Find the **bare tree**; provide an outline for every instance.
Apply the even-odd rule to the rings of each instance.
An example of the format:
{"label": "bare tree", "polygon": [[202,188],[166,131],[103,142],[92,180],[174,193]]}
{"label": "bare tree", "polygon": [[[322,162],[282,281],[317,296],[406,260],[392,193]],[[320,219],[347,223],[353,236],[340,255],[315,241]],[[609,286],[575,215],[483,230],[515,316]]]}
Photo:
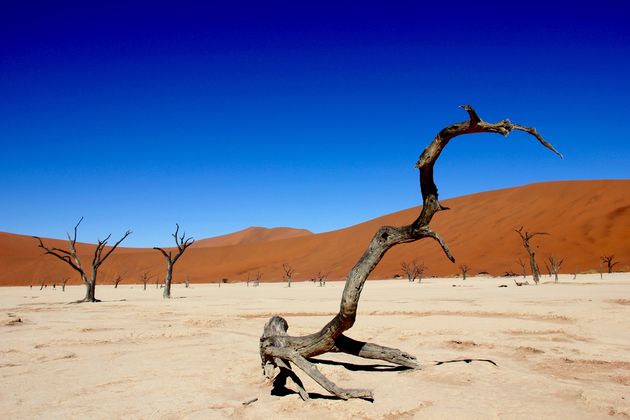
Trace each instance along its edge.
{"label": "bare tree", "polygon": [[69,279],[68,277],[64,277],[61,282],[62,290],[62,292],[66,292],[65,291],[66,284]]}
{"label": "bare tree", "polygon": [[552,255],[551,254],[548,258],[549,263],[548,266],[549,273],[554,275],[556,284],[558,281],[558,274],[562,264],[564,262],[564,258],[559,260]]}
{"label": "bare tree", "polygon": [[294,275],[295,270],[292,266],[287,263],[283,263],[282,267],[284,272],[284,277],[287,281],[287,287],[291,288],[291,284],[293,273]]}
{"label": "bare tree", "polygon": [[[254,274],[253,287],[258,287],[262,278],[263,274],[260,270],[257,270]],[[249,280],[249,275],[248,278]]]}
{"label": "bare tree", "polygon": [[401,263],[401,269],[407,277],[409,282],[414,282],[417,277],[420,285],[423,275],[426,269],[424,262],[419,262],[415,259],[410,263],[405,262]]}
{"label": "bare tree", "polygon": [[613,272],[613,269],[615,265],[619,264],[619,262],[615,260],[615,256],[613,255],[605,255],[600,257],[601,262],[606,265],[607,271],[609,274]]}
{"label": "bare tree", "polygon": [[319,287],[324,287],[326,284],[327,278],[329,274],[329,272],[326,272],[320,271],[316,274],[315,278],[316,282],[317,280],[319,284]]}
{"label": "bare tree", "polygon": [[544,264],[545,264],[546,271],[547,270],[549,278],[550,277],[552,277],[552,270],[548,263],[545,260]]}
{"label": "bare tree", "polygon": [[527,277],[526,276],[526,261],[521,258],[518,259],[519,266],[520,265],[522,270],[521,270],[523,278]]}
{"label": "bare tree", "polygon": [[45,281],[42,281],[40,287],[39,291],[40,290],[43,290],[46,284],[45,285]]}
{"label": "bare tree", "polygon": [[465,264],[461,264],[459,267],[462,274],[462,279],[465,280],[466,280],[467,276],[467,272],[469,271],[469,266]]}
{"label": "bare tree", "polygon": [[529,241],[534,237],[538,235],[546,235],[549,233],[543,232],[535,232],[531,233],[523,230],[523,225],[519,229],[515,229],[515,231],[521,238],[524,246],[529,256],[531,270],[534,283],[538,285],[540,276],[538,267],[535,260],[535,251],[530,245]]}
{"label": "bare tree", "polygon": [[86,293],[85,298],[77,302],[100,302],[95,297],[95,292],[98,270],[105,260],[111,255],[121,242],[132,233],[129,229],[103,256],[103,252],[111,236],[111,233],[103,240],[98,240],[94,252],[91,264],[91,272],[89,276],[87,272],[83,267],[82,263],[77,253],[76,246],[77,233],[78,227],[83,219],[82,217],[75,226],[72,237],[68,231],[67,236],[70,249],[66,250],[54,247],[50,248],[45,246],[41,238],[34,236],[39,242],[38,246],[46,251],[45,254],[50,254],[63,261],[69,265],[80,274],[82,281],[86,288]]}
{"label": "bare tree", "polygon": [[463,106],[471,119],[451,125],[441,130],[420,156],[416,166],[420,171],[420,183],[423,201],[422,210],[417,219],[410,224],[403,227],[383,226],[374,235],[363,254],[350,272],[341,298],[340,311],[319,332],[304,336],[287,336],[288,322],[280,316],[273,316],[265,325],[259,345],[263,371],[268,378],[272,378],[276,367],[280,367],[281,377],[291,377],[297,385],[302,398],[307,399],[308,395],[297,376],[291,369],[292,362],[328,391],[341,399],[356,398],[373,398],[372,391],[364,389],[344,389],[339,387],[323,375],[309,358],[328,352],[342,352],[366,358],[383,360],[398,365],[414,368],[419,368],[414,356],[396,349],[355,340],[343,334],[355,324],[359,299],[365,282],[370,274],[388,250],[397,244],[413,242],[425,238],[431,238],[437,241],[448,258],[454,262],[454,258],[447,245],[438,234],[428,227],[435,213],[446,209],[438,200],[438,192],[433,177],[433,167],[443,149],[451,139],[459,135],[485,132],[506,135],[515,130],[524,131],[534,136],[546,147],[559,154],[550,144],[541,137],[535,129],[515,124],[508,120],[503,120],[497,123],[489,123],[482,121],[471,106]]}
{"label": "bare tree", "polygon": [[176,231],[171,235],[174,237],[177,248],[177,251],[173,257],[173,251],[169,249],[168,252],[161,248],[155,246],[153,249],[160,251],[167,260],[167,267],[164,286],[163,298],[168,299],[171,297],[171,287],[173,268],[174,265],[188,247],[194,243],[194,239],[191,237],[186,238],[185,232],[180,237],[179,232],[180,227],[176,223]]}
{"label": "bare tree", "polygon": [[[143,290],[147,291],[146,290],[148,281],[149,281],[151,277],[153,277],[150,273],[145,271],[145,272],[142,273],[142,276]],[[156,284],[157,286],[157,281]]]}
{"label": "bare tree", "polygon": [[185,283],[185,288],[189,288],[190,281],[189,280],[189,276],[186,276]]}
{"label": "bare tree", "polygon": [[117,273],[113,280],[114,288],[117,288],[118,286],[122,280],[122,275],[118,274]]}

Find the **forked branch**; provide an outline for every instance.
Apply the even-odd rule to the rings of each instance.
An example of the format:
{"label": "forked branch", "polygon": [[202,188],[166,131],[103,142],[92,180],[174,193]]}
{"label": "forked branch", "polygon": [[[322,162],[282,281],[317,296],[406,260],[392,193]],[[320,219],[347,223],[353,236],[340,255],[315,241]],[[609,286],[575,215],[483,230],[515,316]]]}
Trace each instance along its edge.
{"label": "forked branch", "polygon": [[364,390],[348,390],[337,387],[309,364],[307,358],[329,352],[343,352],[363,357],[378,359],[403,366],[414,368],[419,367],[414,357],[399,350],[353,340],[342,334],[353,326],[357,315],[358,304],[363,286],[369,275],[390,248],[399,244],[412,242],[425,238],[435,239],[451,261],[455,260],[444,240],[435,232],[430,229],[429,225],[435,213],[448,209],[438,201],[438,190],[433,178],[433,169],[436,161],[450,140],[460,135],[478,133],[497,133],[505,136],[515,130],[525,132],[535,137],[541,144],[561,157],[560,153],[533,128],[522,126],[505,119],[497,123],[488,123],[482,120],[471,106],[466,105],[461,107],[468,112],[469,120],[451,125],[441,130],[420,156],[416,165],[420,172],[420,184],[423,202],[423,207],[418,217],[409,225],[400,227],[386,226],[381,227],[372,238],[365,252],[349,273],[342,296],[339,313],[318,332],[308,336],[294,337],[286,335],[288,325],[284,319],[278,316],[272,317],[265,326],[260,342],[260,354],[264,371],[268,377],[278,365],[277,360],[291,361],[331,393],[341,398],[371,398],[371,392]]}
{"label": "forked branch", "polygon": [[170,299],[171,295],[171,286],[173,267],[174,265],[187,249],[189,247],[194,243],[194,239],[191,237],[187,238],[185,233],[179,235],[180,226],[176,222],[176,230],[172,235],[174,238],[177,250],[173,255],[173,250],[169,249],[168,250],[158,247],[153,248],[161,253],[167,261],[167,265],[163,295],[164,299]]}

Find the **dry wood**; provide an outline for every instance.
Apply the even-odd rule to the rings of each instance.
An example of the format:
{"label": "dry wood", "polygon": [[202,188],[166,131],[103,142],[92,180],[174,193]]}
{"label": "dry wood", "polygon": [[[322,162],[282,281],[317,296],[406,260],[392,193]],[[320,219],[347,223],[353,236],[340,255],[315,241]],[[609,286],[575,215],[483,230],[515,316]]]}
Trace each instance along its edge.
{"label": "dry wood", "polygon": [[532,238],[538,235],[549,235],[545,232],[531,232],[523,231],[523,225],[519,229],[515,229],[515,231],[521,238],[524,246],[529,256],[533,280],[536,285],[539,283],[540,273],[538,266],[535,260],[535,250],[531,246],[529,242]]}
{"label": "dry wood", "polygon": [[555,283],[559,282],[558,281],[558,274],[562,265],[564,261],[564,258],[559,260],[552,255],[551,254],[548,258],[549,264],[547,265],[550,275],[554,275],[555,279]]}
{"label": "dry wood", "polygon": [[[158,247],[154,247],[153,249],[160,251],[167,261],[167,267],[164,286],[163,298],[168,300],[171,296],[171,287],[173,268],[178,259],[179,259],[189,246],[194,243],[194,239],[191,237],[186,238],[186,234],[184,232],[180,237],[179,232],[180,227],[176,223],[176,231],[171,235],[174,237],[177,248],[177,252],[173,255],[173,251],[170,249],[167,251]],[[157,280],[156,281],[156,289],[157,287]]]}
{"label": "dry wood", "polygon": [[283,263],[282,266],[284,274],[284,276],[287,281],[287,287],[291,288],[291,284],[293,273],[294,275],[295,270],[292,266],[287,263]]}
{"label": "dry wood", "polygon": [[606,256],[601,256],[600,259],[602,263],[606,264],[608,274],[612,273],[615,265],[619,264],[619,262],[615,260],[615,256],[613,255],[604,255]]}
{"label": "dry wood", "polygon": [[451,125],[441,130],[420,156],[416,166],[420,171],[420,181],[423,203],[423,207],[417,219],[410,224],[402,227],[383,226],[375,233],[363,255],[349,273],[342,296],[339,313],[319,331],[311,335],[295,337],[287,335],[288,325],[285,319],[275,315],[267,322],[260,340],[260,353],[264,374],[271,379],[279,360],[293,363],[331,393],[342,399],[355,398],[372,398],[371,391],[358,389],[352,390],[340,388],[323,376],[307,359],[328,352],[343,352],[363,357],[383,360],[396,364],[413,368],[420,367],[414,357],[399,350],[353,340],[343,334],[353,326],[356,319],[359,299],[364,285],[369,275],[389,249],[397,244],[413,242],[425,238],[431,238],[437,241],[448,258],[454,262],[454,258],[447,245],[437,233],[428,226],[436,213],[447,209],[438,200],[438,191],[433,176],[433,167],[443,149],[452,138],[465,134],[480,133],[497,133],[505,136],[514,130],[526,132],[534,136],[546,147],[561,156],[535,129],[519,125],[506,120],[495,123],[488,123],[480,119],[471,106],[462,106],[469,114],[470,120]]}
{"label": "dry wood", "polygon": [[465,280],[466,280],[468,271],[469,271],[469,266],[465,264],[463,264],[459,266],[460,270],[462,274],[462,279]]}
{"label": "dry wood", "polygon": [[401,263],[401,268],[407,277],[409,282],[414,282],[417,277],[420,285],[423,276],[426,269],[424,262],[419,262],[415,259],[410,263],[405,262]]}
{"label": "dry wood", "polygon": [[77,253],[76,247],[77,233],[78,227],[84,218],[81,218],[74,227],[74,232],[72,237],[69,232],[67,234],[69,250],[60,249],[55,247],[51,248],[45,246],[41,238],[34,236],[39,242],[38,246],[46,251],[45,254],[51,255],[63,261],[69,265],[80,274],[82,281],[86,288],[86,293],[85,298],[76,302],[100,302],[95,297],[95,290],[98,271],[103,262],[111,255],[121,242],[132,233],[129,229],[120,240],[118,240],[103,256],[103,252],[111,236],[111,233],[103,240],[98,240],[91,263],[91,272],[89,276],[87,272],[83,267],[82,263]]}

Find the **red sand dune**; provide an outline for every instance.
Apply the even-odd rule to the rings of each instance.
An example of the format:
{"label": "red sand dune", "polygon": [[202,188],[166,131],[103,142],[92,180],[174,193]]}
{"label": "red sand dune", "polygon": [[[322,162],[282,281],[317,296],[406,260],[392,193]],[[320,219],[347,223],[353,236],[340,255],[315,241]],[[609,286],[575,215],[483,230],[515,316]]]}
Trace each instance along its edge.
{"label": "red sand dune", "polygon": [[[445,257],[436,242],[429,239],[398,246],[389,251],[372,274],[372,278],[389,278],[400,273],[400,262],[415,259],[424,261],[428,268],[428,275],[448,276],[457,274],[459,264],[468,264],[473,275],[484,271],[498,276],[508,271],[519,272],[517,259],[526,257],[522,244],[514,229],[522,225],[529,231],[546,231],[550,235],[533,238],[532,244],[537,247],[538,264],[544,270],[544,260],[549,255],[566,258],[561,272],[568,273],[599,269],[599,255],[614,254],[621,263],[616,268],[627,272],[630,268],[630,180],[604,180],[600,181],[570,181],[541,183],[465,196],[443,201],[451,210],[437,214],[431,226],[449,245],[457,261],[454,265]],[[249,273],[258,270],[264,272],[263,281],[278,281],[282,279],[282,263],[290,263],[296,270],[294,280],[310,279],[319,271],[330,272],[329,279],[344,278],[365,249],[370,239],[381,225],[401,225],[413,222],[420,208],[411,208],[336,231],[319,234],[298,230],[286,230],[283,240],[265,230],[243,231],[222,237],[203,240],[195,247],[190,248],[175,267],[174,280],[181,283],[187,276],[193,282],[213,282],[225,278],[231,281],[246,280]],[[78,283],[78,276],[61,262],[50,256],[44,256],[31,237],[0,232],[0,285],[22,285],[59,282],[62,276],[71,276],[71,283]],[[116,251],[100,270],[100,283],[110,283],[115,274],[122,273],[125,283],[139,283],[142,271],[148,271],[163,278],[165,264],[162,256],[155,250],[125,248]],[[80,250],[87,262],[92,245],[81,244]],[[64,241],[47,240],[51,244],[65,246]]]}
{"label": "red sand dune", "polygon": [[215,247],[237,245],[248,244],[283,239],[293,238],[302,236],[313,235],[313,232],[303,229],[298,229],[283,227],[274,228],[256,227],[250,227],[243,230],[229,234],[205,239],[197,241],[191,246],[196,247]]}

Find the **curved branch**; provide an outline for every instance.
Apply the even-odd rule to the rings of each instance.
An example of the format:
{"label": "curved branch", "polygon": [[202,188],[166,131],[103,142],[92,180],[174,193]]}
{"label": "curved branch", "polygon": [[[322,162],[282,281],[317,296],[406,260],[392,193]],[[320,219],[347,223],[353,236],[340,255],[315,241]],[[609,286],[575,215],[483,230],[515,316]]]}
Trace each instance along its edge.
{"label": "curved branch", "polygon": [[[439,203],[437,186],[434,181],[433,170],[435,163],[450,140],[460,135],[476,133],[497,133],[505,136],[514,130],[527,132],[538,139],[542,145],[561,156],[535,129],[515,124],[506,119],[496,123],[488,123],[482,120],[471,106],[465,105],[461,107],[467,112],[471,120],[453,124],[441,130],[420,156],[416,165],[419,170],[420,184],[423,201],[423,206],[419,216],[411,225],[399,227],[383,226],[377,231],[369,243],[367,249],[349,273],[343,292],[338,314],[317,333],[300,337],[286,336],[287,324],[281,317],[273,317],[267,324],[260,341],[260,352],[265,372],[272,366],[274,358],[288,359],[305,371],[326,389],[342,398],[359,395],[368,396],[367,392],[358,389],[354,395],[330,385],[317,370],[313,371],[304,358],[311,357],[331,351],[343,351],[344,344],[349,353],[363,356],[354,341],[346,337],[342,334],[352,327],[355,321],[361,292],[367,278],[389,249],[398,244],[412,242],[428,237],[437,241],[449,259],[454,262],[454,258],[447,245],[438,234],[428,227],[435,213],[448,209]],[[410,356],[395,349],[388,349],[390,355],[396,355],[384,360],[405,366],[417,366]],[[362,343],[358,347],[369,349],[367,354],[374,355],[388,348]],[[277,324],[279,332],[275,332],[268,327]]]}
{"label": "curved branch", "polygon": [[168,254],[164,249],[157,247],[153,247],[154,250],[157,250],[161,252],[167,260],[171,261],[171,255],[170,251]]}
{"label": "curved branch", "polygon": [[[72,262],[71,257],[73,257],[73,254],[65,250],[57,248],[49,248],[45,246],[41,238],[36,236],[32,236],[39,241],[38,247],[43,249],[46,251],[44,255],[48,254],[53,256],[63,261],[69,265],[78,272],[83,275],[84,271],[79,266]],[[65,255],[62,255],[56,252],[60,252]]]}
{"label": "curved branch", "polygon": [[[127,230],[123,236],[116,242],[100,261],[99,263],[101,263],[105,261],[122,242],[125,239],[133,232],[131,230]],[[106,239],[104,242],[104,245],[111,236],[111,233]]]}
{"label": "curved branch", "polygon": [[471,118],[469,121],[453,124],[441,130],[428,147],[424,150],[420,156],[416,166],[420,171],[420,180],[423,199],[426,199],[430,195],[434,195],[437,199],[438,193],[433,177],[433,167],[439,156],[450,140],[460,135],[476,133],[495,133],[507,136],[511,131],[516,130],[526,132],[537,138],[541,144],[558,155],[562,158],[561,154],[533,128],[528,127],[513,123],[507,119],[494,123],[488,123],[480,119],[475,110],[469,105],[463,105],[462,108],[466,110]]}

